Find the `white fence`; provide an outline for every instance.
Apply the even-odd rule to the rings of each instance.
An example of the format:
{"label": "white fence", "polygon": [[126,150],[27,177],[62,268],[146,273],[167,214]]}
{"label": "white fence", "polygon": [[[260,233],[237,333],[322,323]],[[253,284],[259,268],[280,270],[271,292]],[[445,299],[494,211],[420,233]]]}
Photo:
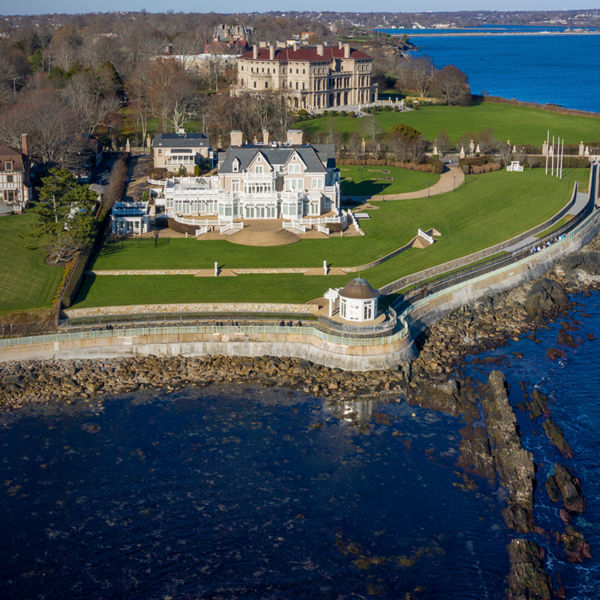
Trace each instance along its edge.
{"label": "white fence", "polygon": [[346,213],[350,220],[354,228],[361,236],[365,235],[364,231],[361,229],[353,213],[349,210]]}
{"label": "white fence", "polygon": [[244,226],[243,222],[228,222],[220,226],[220,233],[229,235],[238,231],[242,230]]}
{"label": "white fence", "polygon": [[305,233],[306,231],[306,227],[299,222],[297,221],[293,221],[289,222],[284,222],[283,221],[282,228],[290,231],[294,231],[300,233]]}
{"label": "white fence", "polygon": [[147,182],[152,185],[165,186],[167,182],[166,180],[156,180],[149,177],[147,177]]}
{"label": "white fence", "polygon": [[204,226],[200,226],[196,231],[196,237],[197,237],[206,233],[209,231],[208,227]]}
{"label": "white fence", "polygon": [[329,229],[327,227],[319,225],[316,226],[318,227],[316,227],[318,231],[328,236],[330,235]]}

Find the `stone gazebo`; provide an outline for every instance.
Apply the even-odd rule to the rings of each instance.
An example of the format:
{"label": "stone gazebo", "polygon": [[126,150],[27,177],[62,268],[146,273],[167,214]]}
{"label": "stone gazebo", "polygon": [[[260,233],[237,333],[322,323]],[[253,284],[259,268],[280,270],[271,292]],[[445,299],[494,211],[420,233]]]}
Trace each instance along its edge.
{"label": "stone gazebo", "polygon": [[338,308],[338,315],[342,321],[359,322],[374,321],[378,315],[377,302],[380,293],[370,285],[365,279],[359,278],[355,278],[347,284],[344,288],[333,290],[329,290],[325,296],[330,301],[329,312],[331,317],[336,308]]}

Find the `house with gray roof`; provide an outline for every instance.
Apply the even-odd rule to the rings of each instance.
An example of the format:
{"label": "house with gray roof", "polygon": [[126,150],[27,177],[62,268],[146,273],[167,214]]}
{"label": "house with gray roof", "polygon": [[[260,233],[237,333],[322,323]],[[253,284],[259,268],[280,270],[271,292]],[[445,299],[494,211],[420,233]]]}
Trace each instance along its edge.
{"label": "house with gray roof", "polygon": [[292,221],[325,215],[336,218],[340,213],[340,176],[335,161],[335,149],[331,144],[317,145],[303,144],[301,130],[288,131],[287,142],[269,142],[268,132],[263,132],[263,143],[244,144],[242,132],[231,131],[231,145],[227,150],[218,154],[217,176],[205,177],[168,179],[164,192],[165,211],[170,215],[213,216],[222,221],[229,221],[245,219],[282,219]]}
{"label": "house with gray roof", "polygon": [[155,136],[152,142],[155,168],[164,168],[171,172],[176,173],[183,167],[187,175],[193,175],[195,165],[210,161],[211,149],[208,137],[202,133],[160,133]]}

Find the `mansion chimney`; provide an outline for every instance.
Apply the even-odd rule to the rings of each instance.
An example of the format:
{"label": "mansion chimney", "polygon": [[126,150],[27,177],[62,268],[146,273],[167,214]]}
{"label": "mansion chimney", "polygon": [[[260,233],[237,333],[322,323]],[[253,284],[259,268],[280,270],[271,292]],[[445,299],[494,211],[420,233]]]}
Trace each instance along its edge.
{"label": "mansion chimney", "polygon": [[303,141],[303,132],[302,128],[297,130],[287,130],[287,143],[291,145],[302,145]]}
{"label": "mansion chimney", "polygon": [[243,132],[238,130],[232,130],[230,133],[230,146],[237,146],[239,147],[243,145]]}
{"label": "mansion chimney", "polygon": [[24,132],[21,136],[21,140],[22,152],[27,158],[28,156],[28,134]]}
{"label": "mansion chimney", "polygon": [[344,52],[344,58],[350,58],[350,47],[349,43],[345,43],[343,46]]}
{"label": "mansion chimney", "polygon": [[253,46],[253,59],[255,59],[255,61],[258,57],[258,47],[255,43]]}
{"label": "mansion chimney", "polygon": [[324,55],[324,45],[321,43],[316,46],[316,49],[317,55],[322,56]]}
{"label": "mansion chimney", "polygon": [[275,47],[272,43],[269,47],[269,60],[274,60],[275,54]]}
{"label": "mansion chimney", "polygon": [[263,141],[264,145],[268,145],[269,143],[269,132],[267,129],[263,129],[262,133],[263,135]]}

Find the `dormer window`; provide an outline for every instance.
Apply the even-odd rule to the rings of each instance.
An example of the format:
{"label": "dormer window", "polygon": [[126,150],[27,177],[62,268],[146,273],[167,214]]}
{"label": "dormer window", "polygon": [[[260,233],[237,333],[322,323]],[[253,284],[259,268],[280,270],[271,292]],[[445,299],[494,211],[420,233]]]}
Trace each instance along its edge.
{"label": "dormer window", "polygon": [[234,172],[238,172],[239,170],[240,162],[237,158],[233,161],[232,166],[232,171]]}
{"label": "dormer window", "polygon": [[5,168],[7,171],[11,171],[13,168],[13,163],[8,161],[5,164]]}

